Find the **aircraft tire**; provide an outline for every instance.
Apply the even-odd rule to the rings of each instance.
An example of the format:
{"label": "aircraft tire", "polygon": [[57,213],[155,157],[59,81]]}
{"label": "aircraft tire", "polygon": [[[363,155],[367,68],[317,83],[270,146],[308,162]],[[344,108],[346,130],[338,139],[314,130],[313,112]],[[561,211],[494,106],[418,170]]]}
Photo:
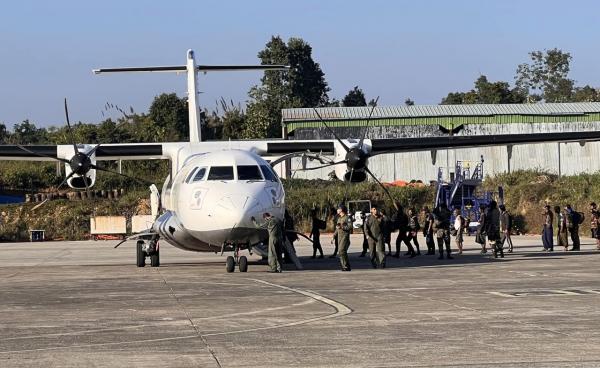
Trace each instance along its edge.
{"label": "aircraft tire", "polygon": [[226,270],[229,274],[230,273],[234,272],[235,266],[235,261],[233,257],[234,256],[228,256],[226,260]]}
{"label": "aircraft tire", "polygon": [[248,268],[248,261],[246,256],[241,256],[239,259],[239,271],[242,272],[247,272]]}
{"label": "aircraft tire", "polygon": [[151,263],[151,267],[159,267],[160,265],[160,257],[159,252],[157,249],[150,257]]}
{"label": "aircraft tire", "polygon": [[142,248],[145,242],[141,240],[136,242],[136,258],[137,262],[136,263],[137,267],[145,267],[145,253],[143,249]]}

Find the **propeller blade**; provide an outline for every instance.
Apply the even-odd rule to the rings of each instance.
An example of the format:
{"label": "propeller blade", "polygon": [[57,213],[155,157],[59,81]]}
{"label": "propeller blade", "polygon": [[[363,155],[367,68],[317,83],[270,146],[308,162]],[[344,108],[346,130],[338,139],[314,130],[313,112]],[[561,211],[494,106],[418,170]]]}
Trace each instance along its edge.
{"label": "propeller blade", "polygon": [[383,185],[375,175],[370,171],[368,167],[365,167],[364,170],[377,182],[387,195],[391,201],[393,204],[394,202],[394,200],[387,188]]}
{"label": "propeller blade", "polygon": [[86,155],[89,157],[91,157],[95,152],[101,145],[102,144],[97,144],[96,146],[92,148],[93,149],[89,151]]}
{"label": "propeller blade", "polygon": [[327,129],[343,147],[348,153],[350,150],[346,145],[338,136],[325,122],[319,113],[316,108],[313,108],[314,111],[316,115],[317,115],[321,122]]}
{"label": "propeller blade", "polygon": [[64,100],[64,104],[66,120],[68,129],[72,144],[73,144],[75,154],[77,154],[79,152],[76,144],[75,141],[73,132],[71,128],[68,111],[67,101],[66,97]]}
{"label": "propeller blade", "polygon": [[379,96],[378,96],[375,101],[370,112],[363,135],[360,140],[359,143],[359,149],[361,149],[362,151],[364,140],[365,138],[368,130],[372,115],[377,104],[379,99]]}
{"label": "propeller blade", "polygon": [[17,144],[16,145],[17,147],[22,150],[31,154],[41,157],[49,158],[55,160],[66,163],[69,163],[69,160],[61,158],[55,157],[50,156],[32,151],[21,145]]}
{"label": "propeller blade", "polygon": [[89,186],[87,182],[87,178],[85,175],[82,177],[86,190],[87,199],[91,199],[91,195]]}
{"label": "propeller blade", "polygon": [[95,164],[92,164],[90,167],[94,169],[122,176],[136,181],[143,184],[152,184],[151,182],[141,179],[111,170]]}

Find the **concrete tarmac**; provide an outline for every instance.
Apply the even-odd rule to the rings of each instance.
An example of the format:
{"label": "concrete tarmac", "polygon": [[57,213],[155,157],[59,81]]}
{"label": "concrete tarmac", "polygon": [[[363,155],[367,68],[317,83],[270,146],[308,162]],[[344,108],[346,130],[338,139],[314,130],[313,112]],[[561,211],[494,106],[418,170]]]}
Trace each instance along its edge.
{"label": "concrete tarmac", "polygon": [[[584,239],[581,252],[542,252],[540,237],[514,237],[516,252],[500,259],[480,255],[472,237],[466,237],[466,252],[452,260],[437,260],[437,256],[389,258],[386,270],[373,270],[367,258],[360,258],[362,235],[354,235],[351,248],[352,272],[340,272],[338,259],[309,259],[313,249],[303,241],[296,247],[306,270],[295,272],[289,264],[283,274],[268,274],[266,263],[252,255],[248,273],[226,274],[222,255],[183,252],[164,243],[161,247],[161,268],[135,268],[135,242],[129,242],[114,250],[114,242],[60,242],[0,244],[0,367],[433,367],[600,367],[600,255],[591,239]],[[332,252],[327,235],[322,238],[327,256]]]}

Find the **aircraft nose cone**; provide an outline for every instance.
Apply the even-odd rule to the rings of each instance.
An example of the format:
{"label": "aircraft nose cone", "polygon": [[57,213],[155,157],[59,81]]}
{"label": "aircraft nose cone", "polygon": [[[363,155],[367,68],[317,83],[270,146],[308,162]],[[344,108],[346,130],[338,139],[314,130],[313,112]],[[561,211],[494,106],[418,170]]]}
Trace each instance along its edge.
{"label": "aircraft nose cone", "polygon": [[249,227],[253,226],[250,218],[254,216],[258,219],[261,214],[261,207],[259,201],[253,195],[233,194],[222,198],[217,205],[223,217],[229,219],[233,226],[240,227]]}

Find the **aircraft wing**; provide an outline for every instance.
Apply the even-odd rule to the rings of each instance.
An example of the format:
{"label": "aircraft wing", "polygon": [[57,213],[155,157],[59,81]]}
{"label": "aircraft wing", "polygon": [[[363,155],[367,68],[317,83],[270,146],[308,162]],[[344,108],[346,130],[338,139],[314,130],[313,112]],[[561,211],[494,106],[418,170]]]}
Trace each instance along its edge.
{"label": "aircraft wing", "polygon": [[[344,156],[344,147],[334,139],[312,140],[289,140],[271,139],[268,140],[208,141],[195,143],[185,142],[100,144],[95,150],[95,159],[100,161],[107,160],[137,160],[160,159],[183,160],[191,155],[230,149],[238,149],[252,151],[262,156],[275,157],[293,153],[306,152]],[[463,135],[449,136],[409,138],[365,139],[364,150],[373,155],[398,152],[406,152],[461,148],[558,142],[583,142],[600,141],[600,131],[583,131],[576,132],[461,136]],[[58,159],[69,160],[74,154],[73,145],[65,144],[63,145],[0,145],[0,160],[51,161]],[[94,144],[77,145],[80,152],[88,152],[98,146]],[[344,145],[351,147],[358,145],[358,140],[343,139]]]}
{"label": "aircraft wing", "polygon": [[397,152],[405,152],[460,148],[468,148],[490,146],[497,146],[526,144],[560,142],[583,142],[600,141],[600,131],[585,131],[583,132],[540,133],[534,134],[516,134],[492,135],[457,136],[410,138],[374,139],[370,140],[371,146],[371,154],[373,155]]}

